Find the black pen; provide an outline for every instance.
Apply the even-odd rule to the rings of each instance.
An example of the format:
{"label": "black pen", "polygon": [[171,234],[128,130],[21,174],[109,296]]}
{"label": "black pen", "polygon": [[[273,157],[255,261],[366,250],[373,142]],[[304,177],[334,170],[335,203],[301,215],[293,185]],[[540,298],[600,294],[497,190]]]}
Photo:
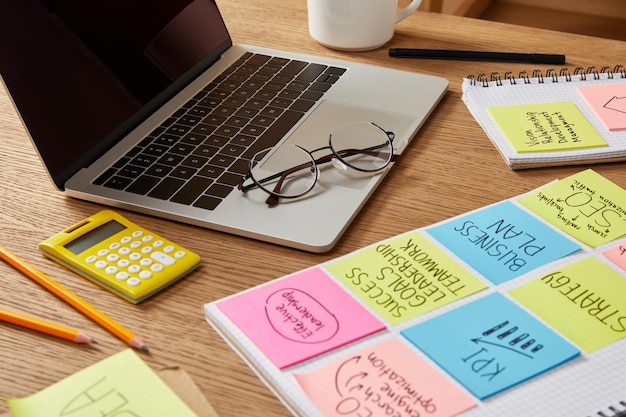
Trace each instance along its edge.
{"label": "black pen", "polygon": [[508,52],[471,51],[457,50],[419,49],[411,48],[393,48],[388,50],[391,57],[406,58],[440,59],[457,60],[491,61],[498,62],[516,62],[546,64],[554,64],[556,65],[565,63],[565,55],[557,54],[520,53]]}

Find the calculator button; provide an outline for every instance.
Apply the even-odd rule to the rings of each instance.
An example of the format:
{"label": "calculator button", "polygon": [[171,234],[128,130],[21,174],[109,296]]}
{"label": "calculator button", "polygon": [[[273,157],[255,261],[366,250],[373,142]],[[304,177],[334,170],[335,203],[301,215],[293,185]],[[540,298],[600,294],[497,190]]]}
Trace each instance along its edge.
{"label": "calculator button", "polygon": [[115,254],[109,254],[107,257],[107,261],[109,262],[113,262],[113,263],[118,261],[119,259],[119,255]]}
{"label": "calculator button", "polygon": [[130,242],[132,239],[131,237],[127,236],[123,237],[120,241],[122,244],[126,244]]}
{"label": "calculator button", "polygon": [[152,272],[157,273],[163,271],[164,267],[162,264],[158,263],[154,263],[150,268]]}
{"label": "calculator button", "polygon": [[175,250],[174,246],[170,245],[163,247],[163,252],[165,253],[169,253]]}
{"label": "calculator button", "polygon": [[107,267],[107,263],[104,261],[102,260],[98,260],[94,265],[95,267],[99,269],[103,269]]}
{"label": "calculator button", "polygon": [[132,253],[129,255],[129,259],[133,261],[137,261],[142,258],[141,254],[134,252],[136,253]]}
{"label": "calculator button", "polygon": [[132,233],[132,237],[136,237],[135,238],[140,236],[144,234],[143,233],[141,230],[137,230]]}
{"label": "calculator button", "polygon": [[142,243],[139,241],[133,241],[130,245],[130,246],[132,249],[136,249],[142,246]]}
{"label": "calculator button", "polygon": [[117,266],[121,268],[126,268],[130,265],[130,261],[126,259],[121,259],[117,262]]}
{"label": "calculator button", "polygon": [[116,278],[119,280],[127,280],[129,278],[129,274],[127,272],[123,271],[120,272],[116,274]]}
{"label": "calculator button", "polygon": [[130,249],[126,247],[123,247],[118,251],[120,255],[124,256],[128,255],[131,251]]}
{"label": "calculator button", "polygon": [[142,258],[139,263],[142,266],[149,266],[154,262],[151,259],[147,258]]}
{"label": "calculator button", "polygon": [[158,248],[164,245],[164,244],[163,240],[158,240],[154,241],[152,245],[154,248]]}
{"label": "calculator button", "polygon": [[141,282],[138,278],[132,277],[134,278],[130,278],[126,281],[129,286],[136,286],[140,284]]}
{"label": "calculator button", "polygon": [[105,270],[106,273],[110,275],[113,275],[117,273],[118,272],[118,268],[114,266],[108,266]]}
{"label": "calculator button", "polygon": [[128,269],[129,272],[135,274],[133,273],[137,273],[142,269],[137,265],[130,265]]}
{"label": "calculator button", "polygon": [[139,277],[142,279],[148,279],[152,277],[152,273],[150,271],[144,270],[139,273]]}
{"label": "calculator button", "polygon": [[88,263],[93,263],[98,259],[97,256],[93,255],[89,256],[84,260]]}
{"label": "calculator button", "polygon": [[179,259],[183,258],[186,254],[186,252],[184,251],[178,251],[174,254],[174,258]]}
{"label": "calculator button", "polygon": [[118,242],[113,242],[115,243],[110,244],[109,249],[112,250],[116,250],[120,248],[121,246],[122,245]]}
{"label": "calculator button", "polygon": [[162,252],[157,251],[155,252],[154,252],[150,255],[152,259],[158,262],[167,266],[171,265],[175,263],[175,259],[168,255]]}
{"label": "calculator button", "polygon": [[108,249],[102,249],[97,252],[97,256],[101,257],[105,256],[109,253]]}
{"label": "calculator button", "polygon": [[147,254],[151,252],[152,252],[153,248],[150,246],[146,246],[142,248],[141,251],[142,254]]}
{"label": "calculator button", "polygon": [[142,240],[145,243],[152,241],[154,237],[151,235],[147,235],[143,237]]}

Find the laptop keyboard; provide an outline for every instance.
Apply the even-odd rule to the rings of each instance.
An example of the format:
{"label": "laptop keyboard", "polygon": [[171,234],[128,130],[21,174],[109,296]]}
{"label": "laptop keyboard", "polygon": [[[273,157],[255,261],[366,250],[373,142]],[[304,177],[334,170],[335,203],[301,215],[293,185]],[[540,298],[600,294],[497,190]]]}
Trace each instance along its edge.
{"label": "laptop keyboard", "polygon": [[236,186],[249,169],[249,162],[255,154],[276,144],[332,86],[346,70],[342,68],[253,53],[247,53],[202,90],[96,180],[94,184],[210,210],[214,209]]}

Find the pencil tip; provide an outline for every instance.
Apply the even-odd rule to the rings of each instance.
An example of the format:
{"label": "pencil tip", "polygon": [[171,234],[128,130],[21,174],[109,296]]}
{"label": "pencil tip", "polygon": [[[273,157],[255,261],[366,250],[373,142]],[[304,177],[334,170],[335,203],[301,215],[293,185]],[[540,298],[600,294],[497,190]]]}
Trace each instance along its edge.
{"label": "pencil tip", "polygon": [[98,344],[98,341],[94,339],[91,339],[90,343],[94,344]]}
{"label": "pencil tip", "polygon": [[78,343],[82,343],[87,344],[97,343],[93,338],[85,334],[81,333],[79,333],[76,337],[75,341]]}
{"label": "pencil tip", "polygon": [[146,352],[149,352],[149,350],[147,346],[137,337],[133,337],[129,342],[130,346],[131,346],[137,349],[142,350]]}

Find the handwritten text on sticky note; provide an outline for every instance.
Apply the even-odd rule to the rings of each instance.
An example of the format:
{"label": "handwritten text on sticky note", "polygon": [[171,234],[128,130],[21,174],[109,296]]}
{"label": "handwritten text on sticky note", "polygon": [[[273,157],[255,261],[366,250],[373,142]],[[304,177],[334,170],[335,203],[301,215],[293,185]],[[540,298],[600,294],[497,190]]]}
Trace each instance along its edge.
{"label": "handwritten text on sticky note", "polygon": [[626,279],[606,264],[594,257],[590,257],[561,268],[510,291],[510,294],[560,332],[586,351],[591,352],[607,345],[626,336]]}
{"label": "handwritten text on sticky note", "polygon": [[401,332],[404,336],[446,370],[469,390],[481,399],[486,398],[558,365],[579,354],[578,350],[554,332],[514,303],[497,292],[476,301],[414,326]]}
{"label": "handwritten text on sticky note", "polygon": [[384,242],[329,264],[327,269],[353,291],[361,299],[389,322],[393,324],[401,323],[484,289],[486,285],[430,242],[420,232],[412,232]]}
{"label": "handwritten text on sticky note", "polygon": [[78,417],[109,416],[193,417],[197,415],[131,350],[127,349],[78,372],[55,384],[29,397],[20,399],[6,399],[14,417],[51,416]]}
{"label": "handwritten text on sticky note", "polygon": [[394,338],[351,354],[309,373],[295,375],[302,388],[309,397],[327,417],[361,416],[374,417],[411,417],[418,416],[451,417],[473,407],[476,403],[452,383],[413,352],[399,340]]}
{"label": "handwritten text on sticky note", "polygon": [[520,153],[554,151],[604,146],[608,145],[576,106],[573,102],[554,102],[552,103],[545,103],[490,107],[486,109],[490,115],[496,122],[516,151]]}
{"label": "handwritten text on sticky note", "polygon": [[231,319],[270,360],[281,369],[295,364],[386,328],[383,324],[364,308],[319,268],[313,268],[250,290],[219,302],[217,307]]}
{"label": "handwritten text on sticky note", "polygon": [[572,236],[590,246],[595,247],[616,239],[626,234],[626,191],[591,169],[589,169],[547,185],[529,194],[518,199],[518,202],[557,227]]}
{"label": "handwritten text on sticky note", "polygon": [[509,201],[505,201],[427,229],[431,235],[493,283],[500,284],[549,262],[577,251],[579,246],[556,232]]}

